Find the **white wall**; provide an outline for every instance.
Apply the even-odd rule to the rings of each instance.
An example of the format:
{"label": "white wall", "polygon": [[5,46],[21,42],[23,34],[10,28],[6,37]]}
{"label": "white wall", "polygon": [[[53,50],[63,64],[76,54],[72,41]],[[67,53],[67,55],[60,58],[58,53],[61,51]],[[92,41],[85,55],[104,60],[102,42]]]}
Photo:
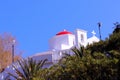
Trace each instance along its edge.
{"label": "white wall", "polygon": [[62,35],[57,35],[52,38],[49,40],[49,44],[50,50],[62,50],[71,48],[74,44],[75,42],[75,36],[71,34],[66,34]]}
{"label": "white wall", "polygon": [[95,42],[99,42],[100,41],[99,38],[98,38],[95,36],[92,37],[87,40],[87,44],[93,44]]}

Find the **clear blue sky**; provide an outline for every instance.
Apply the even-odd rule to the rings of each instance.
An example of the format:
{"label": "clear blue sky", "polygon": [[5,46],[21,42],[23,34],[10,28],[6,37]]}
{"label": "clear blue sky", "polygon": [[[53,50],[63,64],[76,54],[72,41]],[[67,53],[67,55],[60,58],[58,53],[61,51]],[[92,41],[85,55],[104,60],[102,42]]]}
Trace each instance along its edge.
{"label": "clear blue sky", "polygon": [[43,52],[47,50],[48,50],[48,40],[58,32],[64,30],[62,29],[67,29],[67,30],[72,32],[77,28],[83,29],[88,31],[88,37],[92,36],[91,35],[91,31],[94,30],[96,31],[98,38],[98,30],[97,23],[100,22],[102,23],[102,28],[101,26],[102,33],[102,37],[104,40],[106,36],[107,38],[109,34],[112,33],[113,29],[112,27],[114,26],[113,23],[118,21],[119,23],[120,21],[120,0],[1,0],[0,3],[0,33],[2,33],[6,32],[11,33],[15,38],[16,36],[17,40],[19,43],[18,47],[19,49],[24,51],[23,57],[27,57],[39,52]]}

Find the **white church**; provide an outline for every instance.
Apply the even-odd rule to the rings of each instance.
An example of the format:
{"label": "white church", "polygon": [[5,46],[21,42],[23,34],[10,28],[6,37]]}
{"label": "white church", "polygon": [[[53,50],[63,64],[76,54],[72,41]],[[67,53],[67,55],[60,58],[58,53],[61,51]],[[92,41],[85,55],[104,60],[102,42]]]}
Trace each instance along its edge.
{"label": "white church", "polygon": [[70,32],[66,30],[64,30],[60,32],[59,32],[49,40],[49,51],[44,52],[42,53],[38,53],[32,56],[32,58],[33,58],[37,60],[48,59],[48,61],[46,65],[45,66],[45,67],[49,67],[54,64],[58,62],[64,55],[64,53],[70,53],[68,54],[72,53],[70,49],[76,46],[76,47],[80,47],[80,45],[85,47],[89,44],[91,44],[95,42],[99,42],[99,40],[95,35],[96,33],[94,31],[92,32],[93,36],[89,38],[87,38],[87,31],[80,29],[76,29],[74,33]]}
{"label": "white church", "polygon": [[[96,33],[94,31],[92,32],[93,36],[89,38],[87,38],[87,31],[80,29],[76,29],[74,33],[72,32],[66,31],[68,30],[64,30],[60,32],[59,32],[55,35],[49,40],[49,51],[44,52],[35,54],[36,55],[31,56],[33,59],[38,60],[48,59],[48,60],[44,67],[49,67],[54,64],[58,62],[63,56],[65,52],[70,53],[70,49],[76,46],[77,47],[81,46],[80,45],[85,47],[89,44],[91,44],[95,42],[99,42],[99,37],[98,39],[95,35]],[[4,78],[7,74],[5,72],[6,70],[11,72],[12,71],[13,73],[14,69],[10,66],[8,66],[3,73],[0,74],[0,80],[3,80]]]}

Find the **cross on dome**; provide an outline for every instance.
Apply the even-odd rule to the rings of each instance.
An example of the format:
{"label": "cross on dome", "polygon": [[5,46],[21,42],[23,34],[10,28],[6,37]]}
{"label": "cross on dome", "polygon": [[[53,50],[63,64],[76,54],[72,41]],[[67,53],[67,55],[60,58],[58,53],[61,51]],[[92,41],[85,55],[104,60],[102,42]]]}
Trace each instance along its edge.
{"label": "cross on dome", "polygon": [[96,34],[94,30],[91,32],[93,35],[94,37]]}
{"label": "cross on dome", "polygon": [[65,31],[66,31],[66,29],[62,30]]}

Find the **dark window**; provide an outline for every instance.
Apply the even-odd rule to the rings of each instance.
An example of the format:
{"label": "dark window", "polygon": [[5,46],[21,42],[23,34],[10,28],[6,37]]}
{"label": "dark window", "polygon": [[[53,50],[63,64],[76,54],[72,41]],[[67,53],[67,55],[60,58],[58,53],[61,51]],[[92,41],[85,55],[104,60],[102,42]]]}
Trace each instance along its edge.
{"label": "dark window", "polygon": [[84,37],[82,33],[81,36],[81,42],[84,42]]}

